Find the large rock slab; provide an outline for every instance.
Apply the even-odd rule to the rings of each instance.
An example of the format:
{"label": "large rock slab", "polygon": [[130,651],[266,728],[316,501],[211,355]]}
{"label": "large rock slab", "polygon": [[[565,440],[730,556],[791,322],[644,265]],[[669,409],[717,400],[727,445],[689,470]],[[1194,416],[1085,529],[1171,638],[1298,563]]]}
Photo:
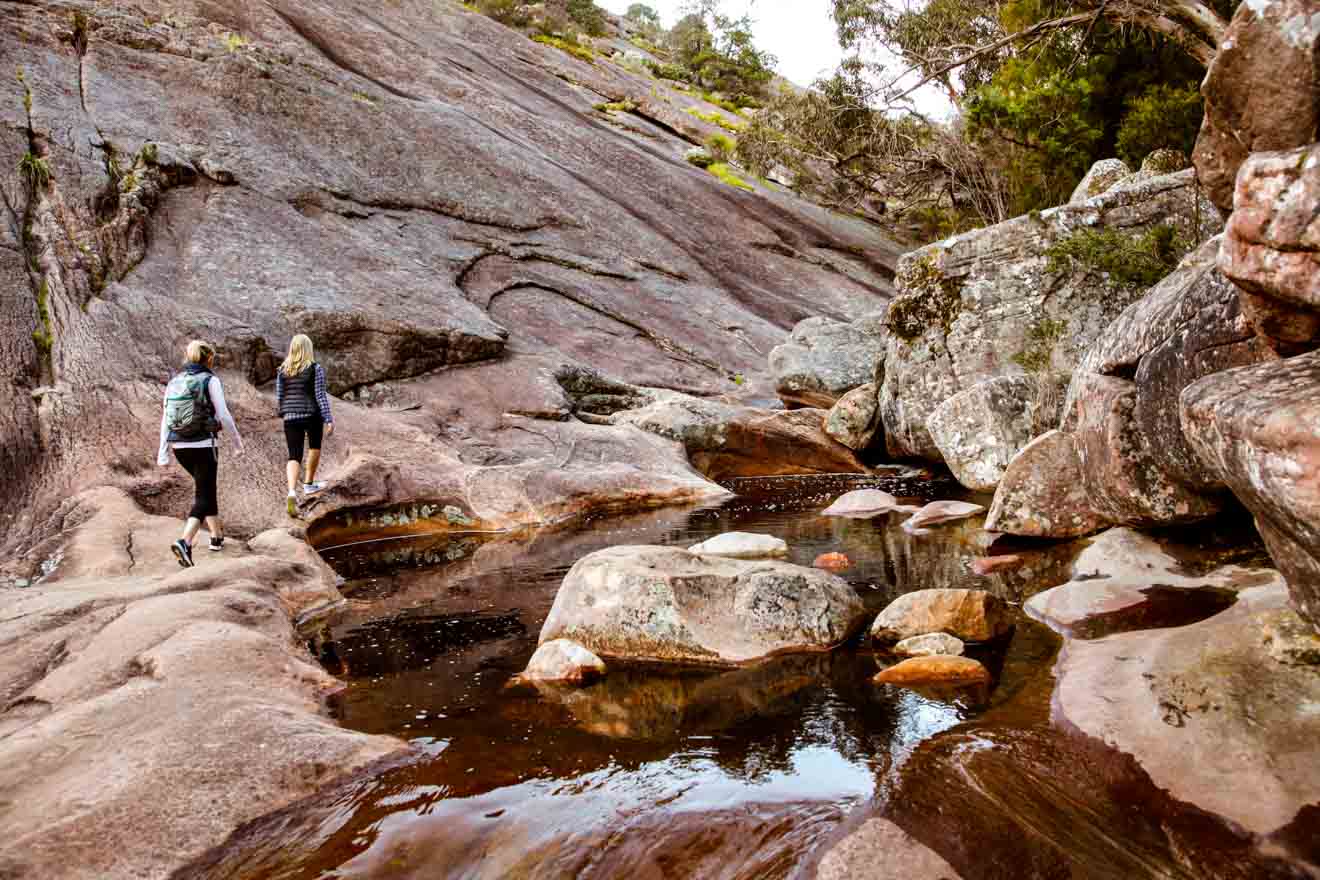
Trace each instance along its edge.
{"label": "large rock slab", "polygon": [[769,362],[779,396],[788,405],[828,409],[848,392],[873,380],[882,368],[887,333],[881,316],[875,314],[850,323],[826,317],[810,317],[795,326],[787,342],[771,350]]}
{"label": "large rock slab", "polygon": [[921,635],[943,632],[967,642],[982,642],[991,640],[1007,632],[1012,626],[1004,601],[984,590],[962,589],[925,589],[903,594],[884,609],[871,626],[870,637],[879,643],[892,643]]}
{"label": "large rock slab", "polygon": [[1120,280],[1073,258],[1051,259],[1051,249],[1091,230],[1120,230],[1135,237],[1160,224],[1170,226],[1182,240],[1196,246],[1219,231],[1222,225],[1215,209],[1198,194],[1192,170],[1142,180],[1131,187],[1119,187],[1080,204],[1063,206],[950,238],[902,257],[896,281],[898,292],[886,315],[890,331],[880,403],[889,454],[941,460],[941,452],[926,426],[932,413],[950,398],[986,380],[1005,375],[1071,373],[1093,341],[1110,326],[1126,306],[1143,297],[1145,287]]}
{"label": "large rock slab", "polygon": [[1234,186],[1240,166],[1253,152],[1291,149],[1320,140],[1320,30],[1314,23],[1318,10],[1313,0],[1275,0],[1238,6],[1202,85],[1205,113],[1194,152],[1198,175],[1213,202],[1226,213],[1233,210]]}
{"label": "large rock slab", "polygon": [[856,630],[866,615],[862,604],[846,581],[820,570],[774,561],[755,562],[696,555],[676,548],[627,546],[598,551],[577,562],[566,576],[539,637],[542,644],[557,638],[570,638],[602,656],[640,660],[730,665],[749,663],[777,653],[823,651],[838,645]]}
{"label": "large rock slab", "polygon": [[1075,436],[1069,432],[1054,429],[1033,440],[1012,460],[997,490],[986,520],[988,530],[1023,536],[1065,538],[1087,535],[1103,528],[1106,522],[1095,510],[1083,476],[1082,463]]}
{"label": "large rock slab", "polygon": [[1320,800],[1320,764],[1315,759],[1315,744],[1320,734],[1320,676],[1312,669],[1281,664],[1267,654],[1263,621],[1286,605],[1286,589],[1278,582],[1242,592],[1233,607],[1202,622],[1182,627],[1123,633],[1096,640],[1067,642],[1059,663],[1054,708],[1056,718],[1134,758],[1155,785],[1175,799],[1224,818],[1251,834],[1264,836],[1288,826]]}
{"label": "large rock slab", "polygon": [[997,486],[1013,457],[1033,439],[1059,423],[1066,382],[1056,375],[1023,374],[998,377],[981,382],[951,397],[934,410],[927,420],[926,427],[947,466],[962,485],[974,491],[991,491]]}
{"label": "large rock slab", "polygon": [[1224,482],[1255,515],[1257,526],[1288,586],[1298,613],[1320,628],[1320,354],[1313,353],[1275,362],[1225,371],[1205,378],[1187,387],[1182,394],[1181,417],[1186,437],[1207,469]]}
{"label": "large rock slab", "polygon": [[1243,290],[1243,305],[1260,335],[1285,351],[1311,349],[1320,334],[1320,196],[1320,143],[1285,152],[1253,154],[1243,163],[1238,175],[1233,211],[1219,256],[1219,268]]}

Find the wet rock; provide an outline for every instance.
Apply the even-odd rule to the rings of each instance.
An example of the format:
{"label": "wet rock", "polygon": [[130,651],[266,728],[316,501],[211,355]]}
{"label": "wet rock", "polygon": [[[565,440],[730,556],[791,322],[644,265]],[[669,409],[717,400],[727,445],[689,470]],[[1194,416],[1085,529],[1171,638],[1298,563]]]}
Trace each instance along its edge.
{"label": "wet rock", "polygon": [[1058,424],[1067,382],[1061,376],[1027,374],[998,377],[981,382],[951,397],[934,410],[927,420],[927,430],[953,475],[963,486],[975,491],[991,491],[998,485],[1013,457],[1031,440]]}
{"label": "wet rock", "polygon": [[1243,290],[1243,307],[1260,335],[1287,354],[1312,349],[1320,336],[1320,229],[1313,220],[1320,210],[1320,144],[1312,144],[1289,152],[1253,154],[1244,162],[1238,176],[1234,210],[1227,227],[1219,257],[1219,268]]}
{"label": "wet rock", "polygon": [[813,567],[829,570],[844,570],[852,566],[852,562],[845,554],[838,552],[831,552],[819,555],[813,562]]}
{"label": "wet rock", "polygon": [[986,642],[1006,633],[1012,626],[1005,603],[987,591],[967,589],[924,589],[902,595],[885,608],[870,627],[870,638],[879,643],[893,643],[916,636],[943,632],[967,642]]}
{"label": "wet rock", "polygon": [[1102,194],[1133,173],[1131,169],[1121,159],[1112,158],[1096,161],[1074,190],[1069,200],[1069,204],[1079,204],[1091,198]]}
{"label": "wet rock", "polygon": [[1302,666],[1320,666],[1320,636],[1314,628],[1293,611],[1281,610],[1261,616],[1266,648],[1272,658],[1281,663]]}
{"label": "wet rock", "polygon": [[1198,194],[1192,170],[1148,179],[1129,189],[1112,190],[1078,205],[1067,205],[949,238],[903,256],[896,281],[898,293],[885,316],[890,330],[880,402],[887,451],[895,457],[919,457],[939,461],[943,455],[926,427],[931,414],[950,398],[990,378],[1027,373],[1047,375],[1071,373],[1093,341],[1132,303],[1145,294],[1145,287],[1101,273],[1081,260],[1051,260],[1050,249],[1089,230],[1119,230],[1134,236],[1160,225],[1169,225],[1187,242],[1199,245],[1222,227],[1216,211]]}
{"label": "wet rock", "polygon": [[919,842],[887,819],[876,817],[870,819],[827,851],[816,870],[816,880],[852,880],[859,877],[866,877],[872,880],[961,880],[961,876],[939,855]]}
{"label": "wet rock", "polygon": [[1207,589],[1235,591],[1268,583],[1275,576],[1272,571],[1246,569],[1236,566],[1226,566],[1202,575],[1191,575],[1154,539],[1130,528],[1112,528],[1095,537],[1073,563],[1071,581],[1036,594],[1023,607],[1031,616],[1066,634],[1088,620],[1137,606],[1147,601],[1146,591],[1155,588],[1187,590]]}
{"label": "wet rock", "polygon": [[1320,134],[1320,29],[1314,26],[1315,3],[1310,0],[1277,0],[1273,2],[1238,7],[1202,84],[1205,114],[1193,154],[1199,177],[1213,202],[1226,213],[1233,210],[1234,185],[1241,165],[1252,152],[1292,149],[1316,141]]}
{"label": "wet rock", "polygon": [[849,492],[839,497],[822,512],[822,516],[834,516],[854,518],[871,518],[895,511],[916,509],[902,504],[891,494],[877,489],[863,489]]}
{"label": "wet rock", "polygon": [[908,531],[915,531],[935,525],[955,521],[977,515],[985,511],[984,506],[968,502],[949,500],[932,502],[920,508],[908,519],[904,521],[903,528]]}
{"label": "wet rock", "polygon": [[976,558],[972,563],[972,570],[976,575],[985,576],[1003,571],[1015,569],[1023,564],[1023,557],[1016,554],[1005,554],[994,556]]}
{"label": "wet rock", "polygon": [[896,655],[906,657],[919,657],[940,655],[957,656],[963,655],[965,647],[963,642],[959,639],[946,633],[930,633],[923,635],[911,637],[901,640],[893,647],[892,652]]}
{"label": "wet rock", "polygon": [[601,656],[643,660],[733,665],[751,662],[778,652],[828,650],[845,640],[862,623],[866,611],[848,583],[826,572],[775,561],[746,561],[695,555],[679,549],[658,547],[616,547],[589,555],[574,565],[564,580],[539,638],[542,643],[558,638],[573,639]]}
{"label": "wet rock", "polygon": [[1249,508],[1277,566],[1287,580],[1295,609],[1313,625],[1320,627],[1320,480],[1315,479],[1320,463],[1320,354],[1313,353],[1275,362],[1225,371],[1205,378],[1185,388],[1181,400],[1181,417],[1187,439],[1207,469],[1231,488],[1235,495]]}
{"label": "wet rock", "polygon": [[1293,823],[1307,806],[1320,802],[1320,765],[1314,759],[1314,746],[1320,727],[1314,707],[1320,704],[1320,678],[1312,668],[1281,665],[1268,655],[1264,635],[1265,620],[1285,607],[1287,596],[1277,578],[1272,585],[1243,591],[1234,606],[1209,619],[1187,626],[1122,633],[1090,641],[1067,641],[1057,667],[1059,680],[1053,703],[1058,719],[1134,758],[1155,785],[1175,799],[1225,819],[1253,835],[1270,835]]}
{"label": "wet rock", "polygon": [[885,684],[912,685],[950,683],[984,684],[990,682],[991,677],[984,665],[974,659],[958,656],[932,655],[907,659],[883,670],[872,678],[874,682]]}
{"label": "wet rock", "polygon": [[1083,476],[1081,460],[1074,435],[1055,429],[1030,442],[1011,462],[997,491],[986,521],[989,530],[1024,536],[1065,538],[1086,535],[1103,528],[1106,523],[1093,509]]}
{"label": "wet rock", "polygon": [[652,403],[639,409],[619,413],[610,419],[610,424],[635,426],[651,433],[682,443],[693,466],[710,479],[787,474],[831,473],[866,473],[866,468],[849,449],[826,435],[822,429],[823,413],[817,410],[776,411],[726,404],[672,392],[652,390]]}
{"label": "wet rock", "polygon": [[769,361],[779,395],[787,405],[828,409],[848,392],[871,381],[883,359],[887,334],[881,316],[874,315],[849,323],[826,317],[809,317],[795,326],[787,342],[771,350]]}
{"label": "wet rock", "polygon": [[729,532],[712,538],[690,547],[688,553],[719,556],[740,559],[752,559],[774,557],[784,557],[788,555],[788,544],[782,539],[770,535],[741,532]]}
{"label": "wet rock", "polygon": [[561,682],[576,684],[582,684],[605,675],[606,667],[603,661],[593,653],[579,644],[568,639],[556,639],[539,645],[519,679],[530,681]]}
{"label": "wet rock", "polygon": [[824,428],[825,433],[841,444],[855,451],[862,451],[873,445],[880,426],[878,415],[878,387],[871,382],[846,393],[829,411],[825,419]]}

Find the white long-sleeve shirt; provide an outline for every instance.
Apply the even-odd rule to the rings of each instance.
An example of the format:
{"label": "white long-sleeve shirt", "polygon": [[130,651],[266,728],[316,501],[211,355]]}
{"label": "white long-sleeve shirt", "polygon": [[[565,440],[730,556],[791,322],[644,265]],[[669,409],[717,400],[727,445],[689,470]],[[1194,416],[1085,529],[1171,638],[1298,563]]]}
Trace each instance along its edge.
{"label": "white long-sleeve shirt", "polygon": [[[242,439],[226,403],[221,383],[218,377],[212,375],[208,381],[208,392],[217,417],[228,436],[232,437],[235,448],[241,451],[243,447]],[[170,449],[210,448],[216,445],[215,437],[194,441],[177,441],[171,444],[168,440],[169,431],[165,413],[163,410],[160,432],[160,440],[157,459],[158,465],[168,465]]]}

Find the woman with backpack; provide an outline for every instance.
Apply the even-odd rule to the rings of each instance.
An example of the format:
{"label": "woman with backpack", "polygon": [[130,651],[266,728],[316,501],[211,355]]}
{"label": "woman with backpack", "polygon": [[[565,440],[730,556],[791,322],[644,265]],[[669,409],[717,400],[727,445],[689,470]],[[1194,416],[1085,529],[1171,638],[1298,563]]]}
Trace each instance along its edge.
{"label": "woman with backpack", "polygon": [[306,335],[298,334],[291,341],[287,357],[278,370],[276,380],[276,395],[279,414],[283,420],[288,456],[286,471],[288,493],[286,501],[287,514],[292,518],[297,512],[297,490],[305,444],[308,449],[306,479],[301,485],[305,495],[315,494],[326,487],[315,479],[320,462],[322,438],[333,434],[334,427],[327,388],[326,374],[321,365],[315,362],[312,342]]}
{"label": "woman with backpack", "polygon": [[214,347],[201,340],[192,340],[186,348],[187,362],[181,372],[171,379],[166,389],[157,462],[161,466],[169,465],[169,449],[194,480],[194,500],[180,539],[170,546],[180,566],[193,567],[192,545],[204,519],[210,535],[209,550],[218,552],[223,548],[224,536],[217,503],[218,448],[217,434],[222,430],[228,431],[233,440],[236,455],[243,452],[242,438],[227,407],[220,379],[213,374],[215,355]]}

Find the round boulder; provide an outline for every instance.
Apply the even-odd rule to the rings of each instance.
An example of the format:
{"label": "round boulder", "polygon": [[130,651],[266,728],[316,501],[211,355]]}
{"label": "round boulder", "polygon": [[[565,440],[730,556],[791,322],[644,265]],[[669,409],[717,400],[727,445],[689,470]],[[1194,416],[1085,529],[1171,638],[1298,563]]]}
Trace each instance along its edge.
{"label": "round boulder", "polygon": [[905,657],[946,656],[961,656],[964,652],[964,643],[959,639],[946,633],[940,632],[911,637],[898,642],[893,649],[894,654]]}
{"label": "round boulder", "polygon": [[1012,626],[1005,603],[987,591],[964,589],[927,589],[904,594],[896,599],[882,611],[871,627],[870,634],[873,640],[884,643],[894,643],[914,636],[943,632],[969,642],[989,641],[1007,632]]}
{"label": "round boulder", "polygon": [[742,532],[729,532],[689,547],[689,553],[744,559],[754,559],[772,557],[784,557],[788,555],[788,545],[784,540],[770,535]]}
{"label": "round boulder", "polygon": [[606,670],[604,662],[596,655],[578,643],[565,639],[558,639],[540,644],[520,678],[529,681],[584,683],[605,675]]}

